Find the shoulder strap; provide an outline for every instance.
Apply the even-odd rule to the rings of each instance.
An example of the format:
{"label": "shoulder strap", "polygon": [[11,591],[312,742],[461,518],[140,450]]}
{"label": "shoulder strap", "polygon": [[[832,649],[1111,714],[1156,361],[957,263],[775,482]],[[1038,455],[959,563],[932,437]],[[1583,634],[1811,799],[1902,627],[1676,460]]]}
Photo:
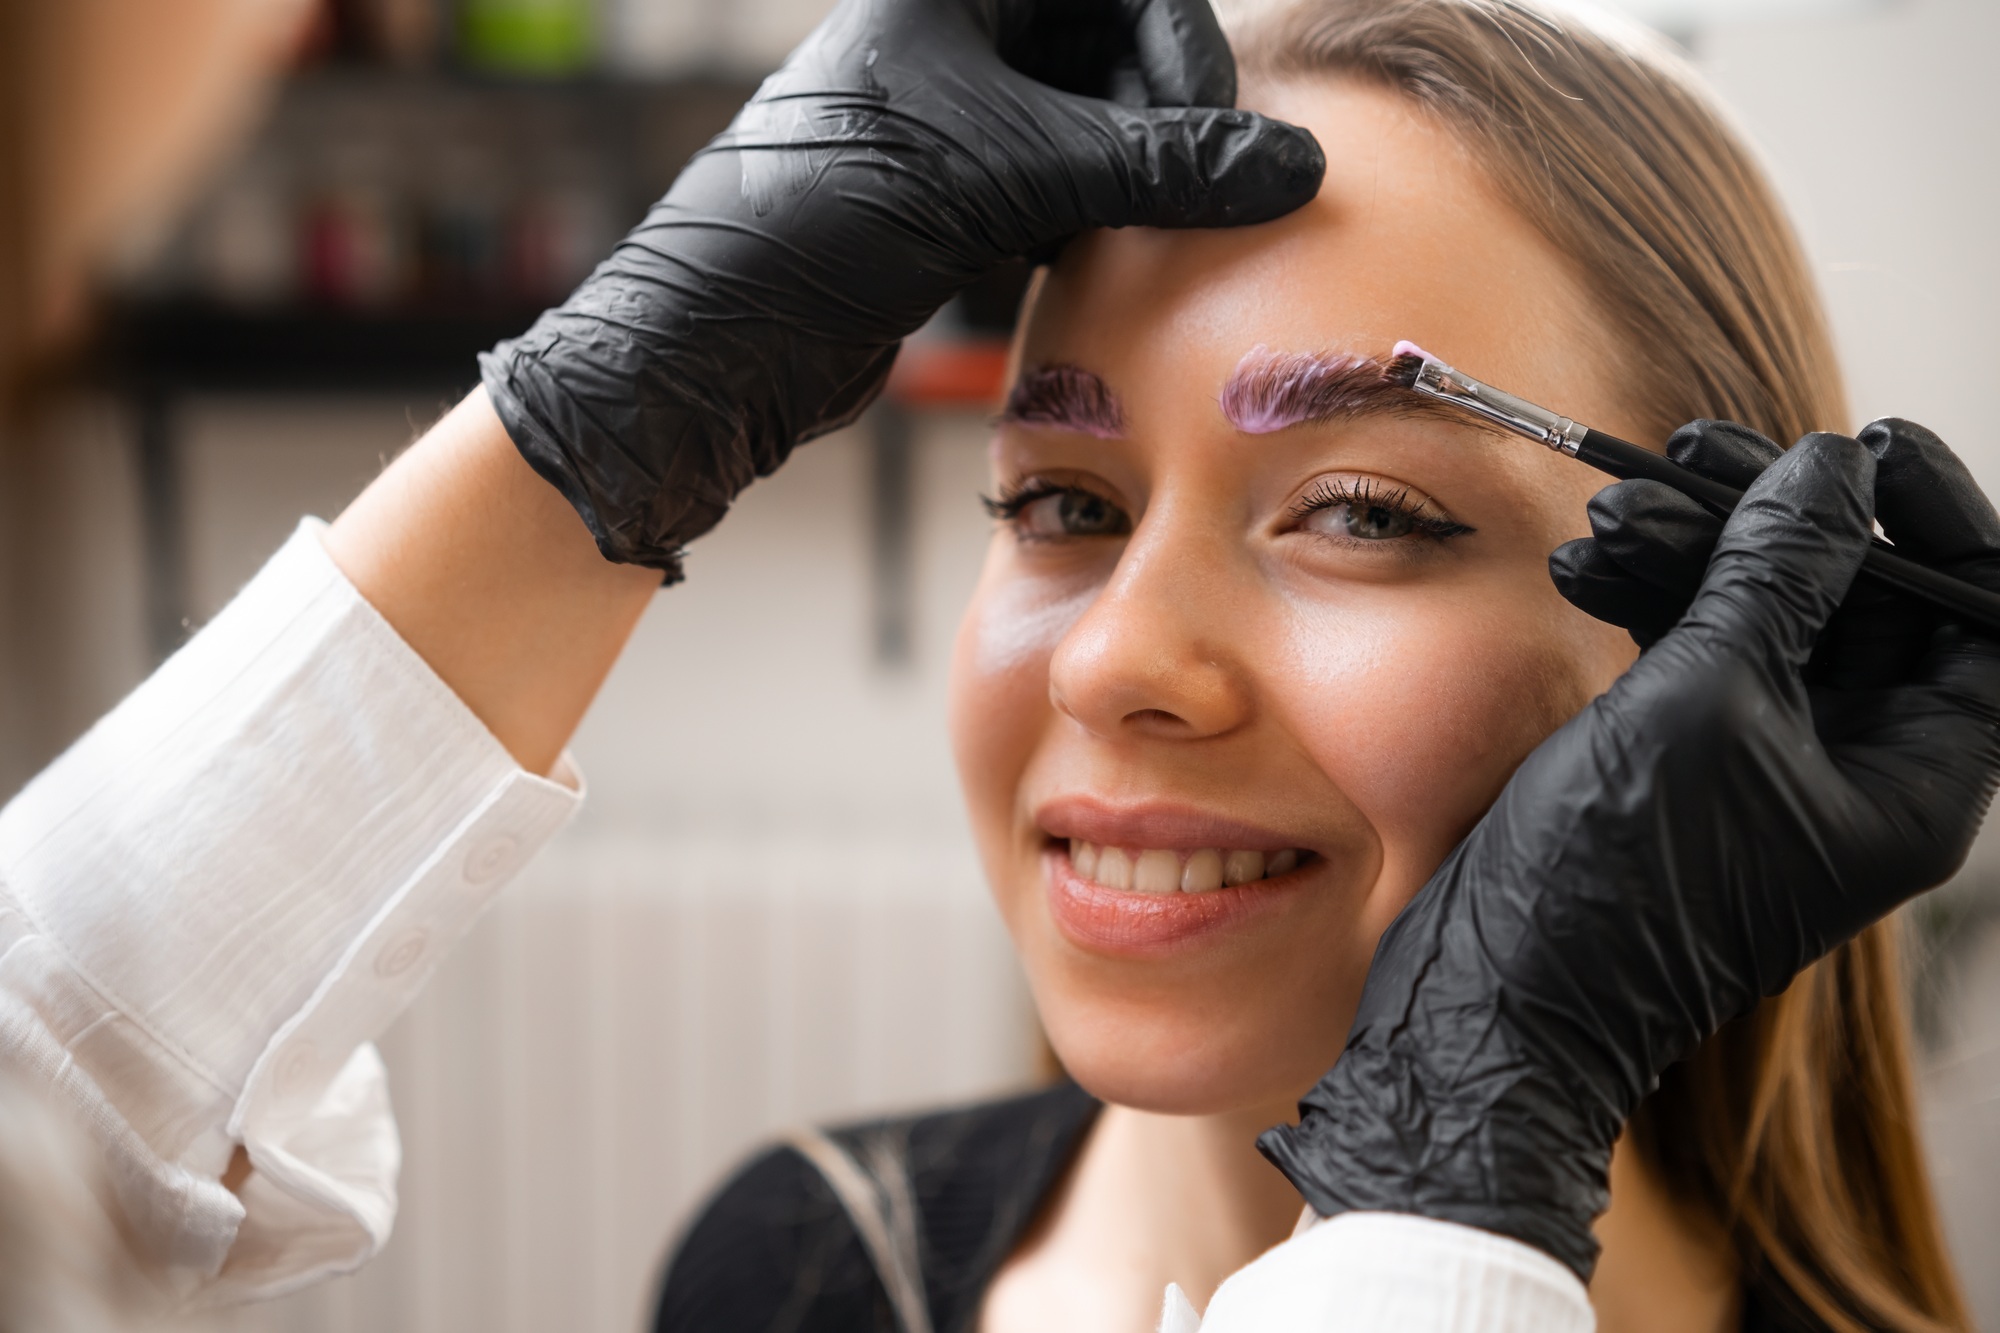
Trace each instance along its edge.
{"label": "shoulder strap", "polygon": [[885,1288],[902,1333],[932,1333],[920,1258],[915,1200],[906,1165],[902,1136],[879,1130],[866,1133],[854,1154],[817,1129],[807,1127],[788,1134],[785,1140],[821,1173],[850,1218]]}

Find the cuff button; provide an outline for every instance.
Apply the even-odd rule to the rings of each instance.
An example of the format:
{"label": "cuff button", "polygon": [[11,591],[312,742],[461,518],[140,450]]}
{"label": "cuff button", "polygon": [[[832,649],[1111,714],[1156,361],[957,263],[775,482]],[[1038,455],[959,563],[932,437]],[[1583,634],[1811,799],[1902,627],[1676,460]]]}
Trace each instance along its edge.
{"label": "cuff button", "polygon": [[422,958],[427,946],[427,933],[420,928],[406,931],[384,947],[376,957],[375,970],[379,977],[394,978],[406,972]]}
{"label": "cuff button", "polygon": [[480,842],[470,851],[464,863],[463,876],[469,884],[482,885],[511,873],[519,859],[520,847],[518,840],[510,835],[500,835]]}

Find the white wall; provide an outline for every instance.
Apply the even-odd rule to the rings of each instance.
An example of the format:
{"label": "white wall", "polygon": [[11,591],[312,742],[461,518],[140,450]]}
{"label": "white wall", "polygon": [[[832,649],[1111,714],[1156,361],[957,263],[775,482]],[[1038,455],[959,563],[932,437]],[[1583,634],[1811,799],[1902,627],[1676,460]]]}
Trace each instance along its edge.
{"label": "white wall", "polygon": [[1827,19],[1711,28],[1698,39],[1699,61],[1761,148],[1818,266],[1850,385],[1857,423],[1892,413],[1924,422],[1955,444],[1991,490],[2000,482],[2000,434],[1989,398],[2000,348],[2000,251],[1993,242],[2000,201],[2000,98],[1992,64],[2000,48],[2000,6],[1989,0],[1906,0],[1869,13]]}

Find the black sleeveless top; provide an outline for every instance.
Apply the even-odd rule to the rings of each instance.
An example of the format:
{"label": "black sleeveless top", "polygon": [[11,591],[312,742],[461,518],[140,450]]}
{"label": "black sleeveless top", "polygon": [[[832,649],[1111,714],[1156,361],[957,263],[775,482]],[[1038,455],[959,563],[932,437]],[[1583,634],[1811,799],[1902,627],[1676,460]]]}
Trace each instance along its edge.
{"label": "black sleeveless top", "polygon": [[[653,1323],[656,1333],[901,1333],[891,1298],[863,1239],[824,1174],[799,1151],[787,1145],[758,1155],[724,1184],[688,1230],[666,1271]],[[852,1152],[888,1141],[901,1152],[916,1210],[917,1250],[932,1333],[973,1333],[987,1287],[1071,1162],[1100,1106],[1074,1083],[1065,1082],[1031,1095],[928,1115],[870,1122],[827,1131],[827,1138]],[[1783,1289],[1753,1282],[1745,1287],[1743,1333],[1823,1333],[1825,1325],[1801,1314]]]}

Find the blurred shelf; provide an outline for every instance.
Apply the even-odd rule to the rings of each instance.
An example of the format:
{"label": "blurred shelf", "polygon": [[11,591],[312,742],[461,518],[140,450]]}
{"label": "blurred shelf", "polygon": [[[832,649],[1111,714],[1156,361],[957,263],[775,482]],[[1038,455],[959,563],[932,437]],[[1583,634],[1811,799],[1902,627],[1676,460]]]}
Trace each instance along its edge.
{"label": "blurred shelf", "polygon": [[535,308],[379,313],[320,310],[245,311],[208,303],[189,301],[122,309],[106,326],[97,368],[111,385],[142,394],[245,392],[376,392],[467,389],[478,380],[476,354],[527,328],[537,313]]}
{"label": "blurred shelf", "polygon": [[[202,301],[123,307],[106,325],[94,366],[100,381],[127,393],[167,397],[193,393],[358,393],[468,389],[478,380],[476,355],[528,328],[539,311],[532,307],[374,313],[311,309],[248,311]],[[1008,358],[1008,340],[989,333],[970,333],[962,337],[914,339],[904,346],[886,390],[891,399],[908,408],[980,409],[997,404]]]}

